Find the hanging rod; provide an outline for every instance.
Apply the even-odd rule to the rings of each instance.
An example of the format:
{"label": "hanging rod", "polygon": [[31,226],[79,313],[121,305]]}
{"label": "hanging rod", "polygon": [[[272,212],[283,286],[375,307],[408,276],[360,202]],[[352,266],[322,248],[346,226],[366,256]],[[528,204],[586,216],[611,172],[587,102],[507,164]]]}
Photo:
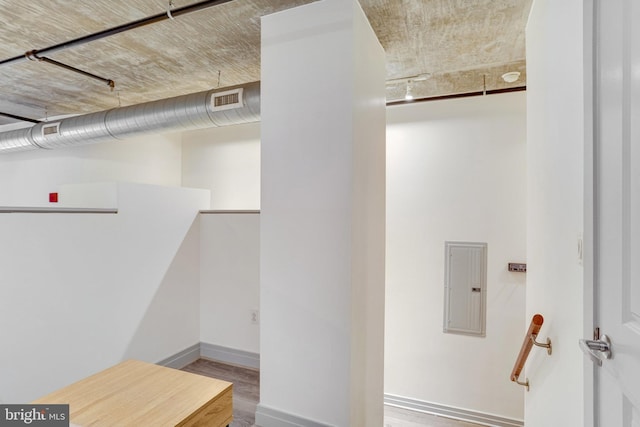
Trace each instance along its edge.
{"label": "hanging rod", "polygon": [[72,208],[50,207],[4,207],[0,206],[0,214],[14,214],[18,213],[41,214],[117,214],[119,209],[113,208]]}
{"label": "hanging rod", "polygon": [[519,381],[519,377],[523,369],[529,355],[531,348],[535,345],[541,347],[547,348],[548,355],[552,354],[551,340],[547,338],[546,343],[539,343],[536,339],[544,321],[543,315],[535,314],[533,317],[528,330],[525,336],[522,346],[511,373],[511,381],[515,382],[518,384],[526,387],[527,391],[529,391],[529,380],[525,378],[524,382]]}
{"label": "hanging rod", "polygon": [[260,214],[260,210],[200,210],[199,213],[202,214]]}

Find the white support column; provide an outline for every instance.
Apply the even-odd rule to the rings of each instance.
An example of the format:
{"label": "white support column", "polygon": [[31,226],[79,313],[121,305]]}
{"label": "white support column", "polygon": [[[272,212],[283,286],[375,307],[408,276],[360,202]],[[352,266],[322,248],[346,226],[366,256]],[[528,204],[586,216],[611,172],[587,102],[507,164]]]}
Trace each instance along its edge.
{"label": "white support column", "polygon": [[373,426],[383,424],[383,383],[385,240],[385,61],[384,52],[357,1],[325,0],[265,17],[262,21],[261,230],[261,346],[261,391],[255,424],[263,427],[304,425],[309,426]]}

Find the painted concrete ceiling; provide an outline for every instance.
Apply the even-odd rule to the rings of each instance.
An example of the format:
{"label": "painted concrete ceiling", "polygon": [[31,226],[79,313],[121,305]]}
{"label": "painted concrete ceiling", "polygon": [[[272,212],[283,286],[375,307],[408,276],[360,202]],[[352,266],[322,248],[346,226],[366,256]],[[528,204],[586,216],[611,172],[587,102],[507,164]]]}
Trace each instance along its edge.
{"label": "painted concrete ceiling", "polygon": [[[0,65],[0,112],[34,119],[92,112],[195,92],[260,80],[260,17],[272,13],[311,2],[311,0],[236,0],[49,54],[48,58],[115,81],[114,91],[104,82],[80,75],[43,61],[21,60]],[[387,102],[403,99],[409,79],[414,97],[424,98],[521,87],[526,85],[524,30],[532,0],[359,0],[387,54]],[[0,62],[110,28],[197,2],[191,0],[151,0],[0,0]],[[510,84],[500,77],[509,71],[521,72],[519,79]],[[20,122],[0,115],[0,125]]]}

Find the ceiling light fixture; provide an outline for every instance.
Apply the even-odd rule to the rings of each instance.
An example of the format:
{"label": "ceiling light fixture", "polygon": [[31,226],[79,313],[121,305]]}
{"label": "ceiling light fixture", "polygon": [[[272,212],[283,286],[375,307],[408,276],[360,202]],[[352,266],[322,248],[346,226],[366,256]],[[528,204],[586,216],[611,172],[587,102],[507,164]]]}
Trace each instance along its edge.
{"label": "ceiling light fixture", "polygon": [[408,80],[406,86],[406,91],[404,99],[407,101],[412,101],[414,98],[412,92],[412,81],[410,80]]}
{"label": "ceiling light fixture", "polygon": [[504,81],[508,83],[512,83],[518,80],[520,76],[520,72],[515,71],[513,72],[508,72],[504,74],[501,76]]}

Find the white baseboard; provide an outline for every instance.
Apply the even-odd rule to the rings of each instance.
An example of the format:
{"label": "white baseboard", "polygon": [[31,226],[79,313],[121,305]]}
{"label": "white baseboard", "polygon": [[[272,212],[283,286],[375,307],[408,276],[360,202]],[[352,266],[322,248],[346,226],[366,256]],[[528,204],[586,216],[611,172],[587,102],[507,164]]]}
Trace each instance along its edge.
{"label": "white baseboard", "polygon": [[330,425],[324,424],[295,415],[284,412],[259,404],[258,403],[255,416],[255,426],[258,427],[331,427]]}
{"label": "white baseboard", "polygon": [[[492,427],[524,427],[524,421],[470,410],[389,394],[384,394],[384,404],[401,408],[484,425]],[[244,367],[259,369],[260,365],[260,354],[230,348],[208,343],[197,343],[157,363],[159,365],[180,369],[197,360],[201,357]],[[261,427],[329,427],[328,425],[273,409],[259,404],[256,413],[256,426]]]}
{"label": "white baseboard", "polygon": [[156,363],[159,365],[173,368],[180,369],[199,359],[201,354],[201,344],[197,343],[173,355]]}
{"label": "white baseboard", "polygon": [[260,359],[259,354],[230,348],[207,343],[200,342],[185,349],[156,363],[156,364],[173,368],[180,369],[194,362],[200,358],[206,358],[239,366],[255,369],[259,369],[260,365]]}
{"label": "white baseboard", "polygon": [[255,369],[260,369],[260,358],[259,354],[241,350],[234,349],[213,344],[205,343],[200,343],[200,356],[218,361]]}
{"label": "white baseboard", "polygon": [[484,425],[492,427],[524,427],[523,420],[512,419],[495,415],[434,403],[409,398],[390,394],[384,394],[384,404],[397,407],[450,418]]}

